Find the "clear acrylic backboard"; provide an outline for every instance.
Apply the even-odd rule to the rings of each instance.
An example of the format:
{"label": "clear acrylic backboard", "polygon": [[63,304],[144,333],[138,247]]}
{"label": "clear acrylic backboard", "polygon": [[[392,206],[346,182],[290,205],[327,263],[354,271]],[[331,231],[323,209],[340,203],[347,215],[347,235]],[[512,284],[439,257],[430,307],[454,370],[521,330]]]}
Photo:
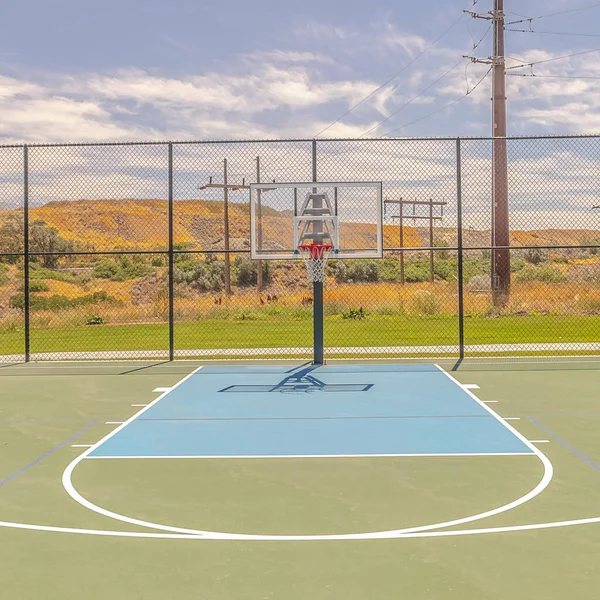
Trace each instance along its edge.
{"label": "clear acrylic backboard", "polygon": [[333,246],[331,259],[379,258],[383,256],[382,205],[382,182],[331,182],[297,183],[250,183],[251,249],[251,258],[279,260],[300,259],[299,246],[310,244],[329,244]]}

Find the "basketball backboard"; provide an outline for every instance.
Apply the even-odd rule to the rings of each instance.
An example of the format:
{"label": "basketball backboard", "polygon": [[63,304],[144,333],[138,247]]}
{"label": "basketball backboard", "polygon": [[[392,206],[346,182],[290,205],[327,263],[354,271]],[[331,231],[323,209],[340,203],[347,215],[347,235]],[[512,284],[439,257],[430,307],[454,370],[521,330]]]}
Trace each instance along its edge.
{"label": "basketball backboard", "polygon": [[304,183],[256,183],[250,184],[251,254],[254,259],[288,260],[301,258],[297,246],[314,243],[333,245],[332,259],[381,258],[383,253],[382,208],[382,182],[325,182]]}

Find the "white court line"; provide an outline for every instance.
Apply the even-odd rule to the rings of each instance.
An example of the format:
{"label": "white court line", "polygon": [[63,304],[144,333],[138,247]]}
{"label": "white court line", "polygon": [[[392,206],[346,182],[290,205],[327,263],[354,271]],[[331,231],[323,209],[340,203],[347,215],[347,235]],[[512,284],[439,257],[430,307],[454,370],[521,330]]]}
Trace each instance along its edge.
{"label": "white court line", "polygon": [[100,459],[104,460],[109,459],[220,459],[282,459],[301,458],[305,459],[314,458],[372,458],[405,457],[480,457],[503,456],[535,456],[534,452],[510,452],[508,453],[429,453],[395,454],[348,454],[326,455],[214,455],[202,455],[156,456],[150,455],[136,456],[87,456],[84,458],[95,460]]}
{"label": "white court line", "polygon": [[169,387],[158,387],[151,391],[155,392],[159,392],[162,393],[170,391],[173,388]]}
{"label": "white court line", "polygon": [[133,404],[130,406],[135,407],[147,407],[151,405],[149,404]]}
{"label": "white court line", "polygon": [[517,420],[521,420],[521,418],[519,417],[504,417],[505,422],[506,421]]}
{"label": "white court line", "polygon": [[75,448],[90,448],[94,445],[90,444],[74,444],[70,447]]}
{"label": "white court line", "polygon": [[[380,536],[376,539],[404,539],[463,536],[513,532],[549,529],[580,525],[586,525],[600,523],[600,517],[544,523],[464,530],[444,531],[431,531],[419,533],[410,533],[384,537]],[[204,536],[180,534],[153,533],[87,529],[73,528],[0,521],[0,527],[12,528],[16,529],[60,533],[67,533],[85,535],[150,539],[208,540]],[[303,541],[309,538],[296,539],[289,535],[289,541]]]}
{"label": "white court line", "polygon": [[481,387],[476,384],[464,384],[461,386],[465,389],[481,389],[479,388]]}
{"label": "white court line", "polygon": [[105,422],[106,425],[119,425],[125,423],[122,421],[117,422],[115,421],[108,421],[110,422]]}
{"label": "white court line", "polygon": [[532,444],[543,443],[548,443],[551,441],[549,440],[530,440]]}
{"label": "white court line", "polygon": [[[147,407],[143,409],[74,460],[68,465],[63,474],[62,481],[64,488],[73,499],[87,508],[104,516],[132,524],[173,533],[189,534],[207,539],[281,541],[292,540],[296,541],[313,540],[342,540],[387,539],[466,524],[500,514],[513,509],[529,501],[541,493],[548,485],[552,479],[553,473],[552,463],[542,452],[486,405],[468,390],[464,390],[458,381],[436,364],[439,370],[453,381],[504,426],[520,439],[540,460],[544,467],[544,473],[539,483],[528,493],[512,502],[479,514],[444,522],[404,529],[363,533],[324,535],[290,535],[259,535],[199,530],[174,527],[145,521],[118,514],[98,506],[86,499],[75,489],[71,480],[73,470],[88,454],[114,435],[166,395],[159,397]],[[174,388],[183,383],[196,372],[195,370],[175,385]]]}
{"label": "white court line", "polygon": [[497,403],[500,401],[494,400],[482,400],[484,401],[480,401],[487,404],[488,403]]}

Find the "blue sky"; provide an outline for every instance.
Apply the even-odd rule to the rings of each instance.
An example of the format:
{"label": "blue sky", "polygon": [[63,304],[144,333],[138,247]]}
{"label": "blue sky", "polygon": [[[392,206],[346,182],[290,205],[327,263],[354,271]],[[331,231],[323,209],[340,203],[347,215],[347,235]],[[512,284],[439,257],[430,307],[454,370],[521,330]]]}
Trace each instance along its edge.
{"label": "blue sky", "polygon": [[[31,0],[27,2],[3,2],[0,24],[0,140],[25,142],[312,137],[415,58],[468,9],[487,12],[493,0],[469,0],[371,1],[361,0],[246,1],[236,0],[120,0]],[[491,51],[491,31],[474,52],[471,46],[485,35],[489,22],[463,17],[446,35],[391,83],[322,135],[331,136],[383,135],[393,130],[402,136],[487,135],[490,130],[490,80],[488,76],[467,98],[463,95],[483,77],[488,67],[464,62],[451,70],[465,53],[487,56]],[[533,72],[561,78],[509,77],[509,134],[600,133],[600,52],[544,63]],[[508,66],[600,48],[600,37],[567,36],[562,33],[600,34],[599,7],[533,21],[535,31],[560,33],[507,33]],[[508,20],[546,14],[595,4],[592,0],[505,0]],[[428,117],[430,113],[462,98],[457,104]],[[510,72],[531,73],[528,68]],[[527,23],[511,26],[527,29]]]}

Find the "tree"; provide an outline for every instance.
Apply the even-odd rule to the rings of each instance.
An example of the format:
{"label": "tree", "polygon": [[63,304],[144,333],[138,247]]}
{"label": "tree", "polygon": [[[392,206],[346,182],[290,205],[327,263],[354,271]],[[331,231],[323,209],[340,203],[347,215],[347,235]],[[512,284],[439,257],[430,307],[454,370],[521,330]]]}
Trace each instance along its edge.
{"label": "tree", "polygon": [[[29,249],[31,253],[58,253],[74,251],[75,244],[60,237],[56,228],[50,227],[43,221],[30,222],[29,233]],[[0,254],[22,253],[24,245],[24,224],[21,217],[13,214],[9,216],[0,228]],[[59,255],[55,254],[45,254],[40,256],[32,256],[30,261],[41,263],[44,267],[52,269],[58,265]],[[16,262],[16,258],[12,262]]]}

